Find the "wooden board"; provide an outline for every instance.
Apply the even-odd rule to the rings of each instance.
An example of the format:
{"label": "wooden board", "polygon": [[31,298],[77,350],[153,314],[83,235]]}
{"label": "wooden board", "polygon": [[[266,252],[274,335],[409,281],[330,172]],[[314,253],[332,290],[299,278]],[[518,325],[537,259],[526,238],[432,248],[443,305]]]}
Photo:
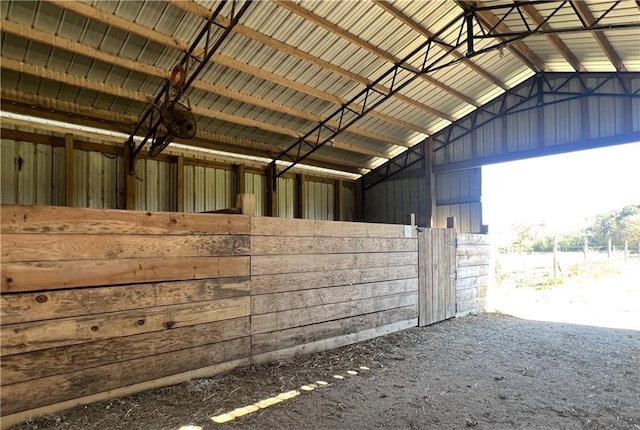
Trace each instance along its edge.
{"label": "wooden board", "polygon": [[491,243],[490,236],[482,234],[458,233],[457,236],[458,245],[464,245],[468,244],[477,245],[490,245]]}
{"label": "wooden board", "polygon": [[472,277],[476,277],[485,275],[489,275],[489,271],[490,265],[481,265],[479,266],[474,266],[462,267],[458,268],[458,274],[457,272],[458,279],[462,279]]}
{"label": "wooden board", "polygon": [[2,263],[13,262],[125,259],[142,257],[149,258],[166,258],[220,256],[248,255],[250,250],[250,239],[248,235],[190,235],[186,236],[170,235],[105,235],[97,239],[96,235],[78,234],[46,234],[35,236],[31,234],[2,234]]}
{"label": "wooden board", "polygon": [[237,339],[141,358],[44,378],[3,386],[1,394],[3,414],[9,414],[60,402],[167,376],[249,356],[250,350],[250,337],[245,337]]}
{"label": "wooden board", "polygon": [[75,208],[43,206],[1,205],[0,210],[0,233],[60,233],[95,234],[250,234],[250,217],[239,215],[215,214],[194,214],[167,212],[153,212]]}
{"label": "wooden board", "polygon": [[329,271],[347,269],[412,265],[418,263],[416,252],[397,252],[395,253],[371,253],[349,254],[331,254],[297,255],[288,256],[284,258],[280,256],[253,256],[251,260],[251,275],[255,275]]}
{"label": "wooden board", "polygon": [[211,377],[221,373],[227,372],[236,368],[248,366],[251,360],[247,357],[229,361],[179,373],[164,377],[98,393],[69,400],[8,415],[2,416],[1,427],[5,428],[22,423],[32,418],[55,413],[71,408],[85,405],[114,398],[122,397],[141,392],[177,384],[193,379]]}
{"label": "wooden board", "polygon": [[416,278],[418,274],[418,268],[416,264],[391,267],[380,267],[342,270],[328,270],[320,272],[276,274],[272,275],[252,275],[251,280],[252,294],[264,294],[326,287],[384,281],[398,279]]}
{"label": "wooden board", "polygon": [[417,293],[418,286],[416,278],[389,281],[313,289],[262,295],[252,295],[251,300],[251,309],[252,315],[316,306],[324,304],[336,303],[411,292]]}
{"label": "wooden board", "polygon": [[456,288],[458,292],[463,290],[472,288],[476,288],[480,286],[487,285],[489,284],[489,275],[481,275],[481,276],[466,278],[458,279],[456,283]]}
{"label": "wooden board", "polygon": [[164,353],[244,337],[250,335],[250,316],[189,326],[180,327],[128,336],[106,339],[6,356],[2,357],[0,364],[2,375],[2,385],[11,384],[80,370]]}
{"label": "wooden board", "polygon": [[174,327],[182,327],[250,315],[250,300],[248,296],[234,298],[169,306],[147,309],[140,309],[85,316],[0,326],[1,346],[2,356],[98,340],[162,330]]}
{"label": "wooden board", "polygon": [[50,291],[46,292],[7,294],[0,295],[0,320],[3,325],[23,322],[63,318],[68,317],[146,308],[246,296],[250,294],[250,277],[220,278],[115,286]]}
{"label": "wooden board", "polygon": [[377,252],[417,252],[417,240],[413,239],[350,237],[307,237],[253,236],[251,246],[251,254],[255,256],[260,255],[271,255],[322,254],[329,251],[333,254]]}
{"label": "wooden board", "polygon": [[336,320],[311,325],[255,335],[252,336],[252,354],[259,354],[304,344],[324,339],[343,336],[348,334],[382,326],[395,322],[409,320],[417,317],[417,305],[413,305]]}
{"label": "wooden board", "polygon": [[[403,225],[387,224],[356,223],[354,222],[340,222],[294,219],[262,217],[253,217],[251,220],[251,234],[255,236],[267,235],[268,236],[298,236],[321,237],[364,237],[405,238],[405,229]],[[414,230],[411,236],[416,237]]]}
{"label": "wooden board", "polygon": [[252,355],[252,363],[256,364],[296,357],[302,354],[308,354],[332,349],[366,340],[413,327],[417,326],[417,317],[406,321],[402,321],[349,334],[320,340],[275,351]]}
{"label": "wooden board", "polygon": [[11,263],[4,263],[1,281],[1,289],[2,293],[60,289],[89,286],[139,283],[161,281],[245,276],[249,275],[249,257],[237,256],[235,257],[185,257],[168,259],[164,258],[144,258],[113,260],[95,260],[69,261]]}
{"label": "wooden board", "polygon": [[256,334],[296,327],[375,312],[417,304],[417,296],[414,292],[394,295],[330,304],[258,315],[252,315],[252,334]]}

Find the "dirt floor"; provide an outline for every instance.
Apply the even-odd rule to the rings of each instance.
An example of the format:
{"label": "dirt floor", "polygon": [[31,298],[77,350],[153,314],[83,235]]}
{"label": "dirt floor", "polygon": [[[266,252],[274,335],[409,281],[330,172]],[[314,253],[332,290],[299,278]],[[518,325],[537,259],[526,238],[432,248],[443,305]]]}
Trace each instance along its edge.
{"label": "dirt floor", "polygon": [[[416,328],[336,350],[276,363],[237,370],[228,374],[70,410],[56,416],[38,419],[15,428],[22,429],[154,429],[189,430],[212,429],[464,429],[470,427],[484,429],[640,429],[640,330],[626,329],[523,319],[498,313],[488,313],[455,319],[424,328]],[[214,423],[211,418],[294,389],[301,394],[223,424]],[[306,391],[300,387],[310,384],[313,390]],[[634,320],[640,322],[640,313],[636,313]],[[349,375],[346,371],[357,371],[358,375]],[[629,311],[623,302],[622,311]],[[329,383],[323,387],[317,381]]]}

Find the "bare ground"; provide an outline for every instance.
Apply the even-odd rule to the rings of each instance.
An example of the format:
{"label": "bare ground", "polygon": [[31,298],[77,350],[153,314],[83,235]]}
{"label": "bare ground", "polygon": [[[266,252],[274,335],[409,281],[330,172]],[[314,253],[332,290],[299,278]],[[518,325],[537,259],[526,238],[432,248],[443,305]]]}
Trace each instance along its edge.
{"label": "bare ground", "polygon": [[[336,350],[281,362],[241,369],[210,379],[197,380],[171,387],[73,409],[59,415],[35,420],[17,427],[23,429],[176,429],[188,425],[205,429],[461,429],[470,427],[488,429],[640,429],[640,331],[525,320],[499,314],[481,314],[448,321],[425,328],[416,328]],[[209,418],[319,380],[330,382],[328,386],[306,391],[294,398],[223,424],[216,424]],[[357,370],[359,374],[351,377],[346,370]],[[334,374],[344,375],[344,380],[333,379]],[[359,366],[369,367],[370,371],[360,370]]]}

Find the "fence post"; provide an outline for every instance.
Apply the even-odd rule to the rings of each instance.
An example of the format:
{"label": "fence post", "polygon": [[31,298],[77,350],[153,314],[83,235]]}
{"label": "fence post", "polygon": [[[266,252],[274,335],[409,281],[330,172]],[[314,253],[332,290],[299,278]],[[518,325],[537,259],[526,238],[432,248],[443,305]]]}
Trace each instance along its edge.
{"label": "fence post", "polygon": [[612,245],[612,241],[610,237],[608,240],[607,251],[607,256],[609,260],[611,257]]}
{"label": "fence post", "polygon": [[557,277],[557,237],[554,236],[553,243],[553,279],[555,280]]}
{"label": "fence post", "polygon": [[588,238],[586,237],[584,237],[583,253],[584,255],[584,263],[588,262],[587,261],[588,245]]}
{"label": "fence post", "polygon": [[629,241],[625,240],[624,255],[624,260],[625,264],[627,263],[628,253],[628,242]]}

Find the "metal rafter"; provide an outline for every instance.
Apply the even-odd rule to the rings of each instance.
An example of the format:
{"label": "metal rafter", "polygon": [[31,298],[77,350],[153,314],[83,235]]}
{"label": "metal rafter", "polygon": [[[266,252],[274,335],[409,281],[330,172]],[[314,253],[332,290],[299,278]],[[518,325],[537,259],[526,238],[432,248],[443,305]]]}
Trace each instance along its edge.
{"label": "metal rafter", "polygon": [[[502,33],[511,33],[510,29],[503,21],[509,12],[501,17],[496,16],[490,8],[484,7],[480,1],[470,0],[457,0],[456,3],[466,11],[470,11],[471,14],[476,14],[482,24],[488,29],[489,34],[492,30],[496,30]],[[537,72],[545,70],[545,65],[542,59],[537,55],[521,41],[516,41],[512,44],[506,45],[508,49],[528,67]]]}
{"label": "metal rafter", "polygon": [[[204,25],[178,64],[186,68],[189,61],[195,59],[198,64],[194,70],[186,70],[187,77],[181,89],[182,93],[186,92],[197,77],[201,72],[224,41],[231,33],[232,29],[247,10],[253,0],[244,0],[238,8],[239,0],[231,0],[231,14],[228,26],[222,26],[215,21],[228,1],[221,2]],[[130,153],[130,173],[133,174],[135,157],[149,140],[155,140],[158,128],[162,120],[161,118],[153,119],[153,108],[149,107],[141,116],[134,128],[127,142],[127,146]],[[134,138],[142,128],[147,118],[151,119],[151,126],[140,144],[136,148]],[[170,92],[170,84],[168,78],[154,99],[153,104],[158,106],[163,97]],[[197,49],[199,56],[195,57]],[[205,46],[200,46],[202,41]],[[221,33],[217,30],[222,29]]]}
{"label": "metal rafter", "polygon": [[[71,11],[95,21],[114,27],[167,47],[176,49],[180,51],[188,51],[187,43],[141,25],[112,14],[107,13],[90,5],[66,0],[45,0],[62,9]],[[313,121],[320,121],[317,115],[277,103],[246,93],[229,89],[212,83],[196,80],[192,87],[208,92],[253,105]],[[212,12],[203,5],[182,0],[169,2],[174,5],[192,14],[207,19]],[[211,61],[264,79],[269,80],[260,74],[251,73],[243,63],[215,53]],[[269,46],[269,37],[238,23],[233,29],[234,33],[245,35]],[[403,128],[423,133],[430,134],[425,128],[382,114],[377,117],[382,120]],[[350,132],[366,137],[386,142],[390,137],[376,134],[364,129],[353,127]],[[368,80],[353,73],[340,69],[346,74],[351,73],[350,78],[366,84]],[[53,44],[51,39],[59,39],[59,36],[47,34],[45,40],[37,40],[41,43]],[[160,72],[154,76],[165,78],[166,71],[154,66],[150,66]],[[226,17],[219,16],[217,20],[221,25],[228,25],[229,21]],[[390,140],[389,143],[407,147],[406,143]],[[110,56],[116,59],[112,64],[120,66],[120,56]],[[140,71],[137,67],[130,69]],[[4,21],[10,25],[15,23]],[[14,34],[24,34],[19,31]],[[60,42],[55,44],[60,47]],[[338,105],[343,102],[339,100]],[[292,86],[287,82],[288,87]]]}
{"label": "metal rafter", "polygon": [[[582,72],[568,73],[554,72],[556,73],[541,72],[501,95],[487,104],[453,123],[442,130],[384,164],[364,175],[363,180],[365,189],[370,188],[416,163],[424,160],[427,142],[430,138],[434,153],[439,151],[467,136],[476,129],[501,118],[541,107],[570,101],[586,97],[619,97],[640,99],[640,89],[633,89],[629,87],[625,74],[620,72],[604,73],[588,73]],[[621,92],[611,93],[602,91],[602,87],[611,80],[618,80]],[[589,86],[585,79],[596,75],[603,78],[596,86]],[[579,85],[575,86],[576,81]]]}
{"label": "metal rafter", "polygon": [[[466,46],[467,50],[466,57],[471,58],[493,50],[519,43],[528,36],[535,34],[544,34],[552,32],[542,28],[560,9],[565,2],[556,2],[557,6],[539,25],[533,27],[526,21],[517,4],[476,7],[469,7],[445,25],[436,33],[416,48],[406,57],[394,65],[373,82],[308,132],[275,158],[272,164],[273,178],[281,176],[293,166],[315,152],[321,147],[334,139],[348,127],[355,123],[393,95],[397,93],[422,75],[448,67],[461,61],[460,59],[447,59],[451,52]],[[457,30],[458,38],[440,55],[433,55],[431,48],[441,34],[453,28]],[[503,20],[509,16],[519,16],[525,23],[526,31],[514,32],[504,25]],[[553,32],[591,31],[605,28],[596,22],[593,26],[585,28],[553,28]],[[640,27],[639,23],[607,25],[606,29]],[[276,165],[277,160],[292,162],[290,166],[278,173]],[[480,49],[475,49],[474,40],[490,40],[489,44]],[[384,83],[392,90],[386,94],[376,89],[378,83]],[[486,29],[486,18],[489,12],[496,20],[490,27]],[[328,125],[331,121],[340,123],[338,128]],[[502,11],[501,19],[493,14],[494,11]],[[538,1],[530,4],[550,3]],[[421,65],[416,72],[415,64]]]}
{"label": "metal rafter", "polygon": [[[572,66],[575,71],[585,71],[584,67],[579,60],[571,51],[557,34],[547,33],[545,35],[549,41],[563,58]],[[532,20],[536,25],[547,31],[553,30],[549,23],[543,17],[533,5],[522,3],[520,7]]]}
{"label": "metal rafter", "polygon": [[[380,58],[390,63],[395,64],[402,60],[365,40],[339,27],[327,20],[291,1],[276,0],[272,0],[277,5],[297,14],[305,19],[350,42],[370,52]],[[436,87],[437,87],[462,101],[475,107],[480,106],[478,102],[472,98],[429,76],[425,75],[419,75],[421,79]],[[410,64],[405,64],[404,68],[409,69],[418,75],[419,69],[415,68]]]}
{"label": "metal rafter", "polygon": [[[374,3],[405,24],[421,35],[428,38],[434,36],[433,33],[403,12],[388,1],[378,0],[373,0]],[[476,73],[493,84],[505,90],[510,88],[498,78],[469,59],[457,51],[452,51],[451,54],[455,59],[460,59],[463,64]],[[434,42],[441,47],[447,48],[450,44],[439,38],[434,38]]]}
{"label": "metal rafter", "polygon": [[[302,60],[320,67],[359,84],[364,85],[371,83],[371,80],[343,68],[328,61],[323,60],[300,49],[275,39],[254,29],[241,24],[234,26],[234,31],[255,41]],[[171,4],[192,14],[198,16],[206,16],[211,12],[208,8],[191,0],[166,0]],[[456,119],[439,110],[413,99],[397,94],[394,98],[401,101],[437,117],[453,121]],[[398,125],[400,120],[386,116],[378,115],[379,119]],[[415,129],[405,123],[402,127],[411,129]],[[382,88],[378,88],[382,91],[388,91],[388,89]],[[223,25],[225,20],[221,18],[220,21]],[[373,112],[372,115],[378,114],[378,112]]]}
{"label": "metal rafter", "polygon": [[[70,10],[90,19],[136,35],[164,46],[183,51],[188,51],[188,45],[184,42],[112,14],[107,13],[87,4],[63,0],[45,0],[61,9]],[[212,83],[196,80],[193,84],[194,88],[257,106],[316,122],[322,120],[317,115],[277,103],[249,94],[229,89]],[[311,91],[301,84],[295,85],[293,81],[280,82],[264,71],[258,69],[217,53],[211,58],[212,62],[273,82],[286,86],[318,98],[318,90]],[[273,39],[239,23],[233,29],[234,33],[238,33],[277,49],[280,42],[275,43]],[[431,135],[431,131],[411,123],[375,111],[372,116],[405,129]],[[349,132],[390,144],[407,147],[404,141],[357,127],[351,127]],[[174,5],[190,13],[207,19],[211,11],[202,5],[182,0],[178,1],[168,0]],[[93,58],[108,57],[111,64],[124,67],[133,62],[129,61],[121,62],[121,57],[111,55],[89,48]],[[38,42],[60,47],[65,45],[66,39],[61,42],[59,36],[47,34],[37,39]],[[366,84],[368,81],[364,78],[336,66],[336,73],[342,72],[345,76],[357,82]],[[434,109],[418,104],[418,108],[451,121],[456,119]],[[167,71],[154,66],[148,66],[155,76],[164,78]],[[319,98],[340,105],[345,101],[322,95]],[[220,15],[216,21],[222,25],[228,25],[230,20]],[[17,24],[7,21],[2,22],[12,28]],[[12,30],[14,34],[24,35],[29,33]],[[135,65],[130,70],[140,71]],[[286,49],[282,48],[283,52],[291,53]]]}
{"label": "metal rafter", "polygon": [[[604,33],[599,31],[592,32],[593,36],[609,60],[618,71],[625,71],[627,70],[621,59],[613,47]],[[590,27],[597,23],[599,23],[606,14],[613,9],[608,9],[603,16],[596,19],[586,3],[582,1],[570,2],[573,9],[581,21],[584,27]],[[617,4],[620,2],[614,2]]]}

